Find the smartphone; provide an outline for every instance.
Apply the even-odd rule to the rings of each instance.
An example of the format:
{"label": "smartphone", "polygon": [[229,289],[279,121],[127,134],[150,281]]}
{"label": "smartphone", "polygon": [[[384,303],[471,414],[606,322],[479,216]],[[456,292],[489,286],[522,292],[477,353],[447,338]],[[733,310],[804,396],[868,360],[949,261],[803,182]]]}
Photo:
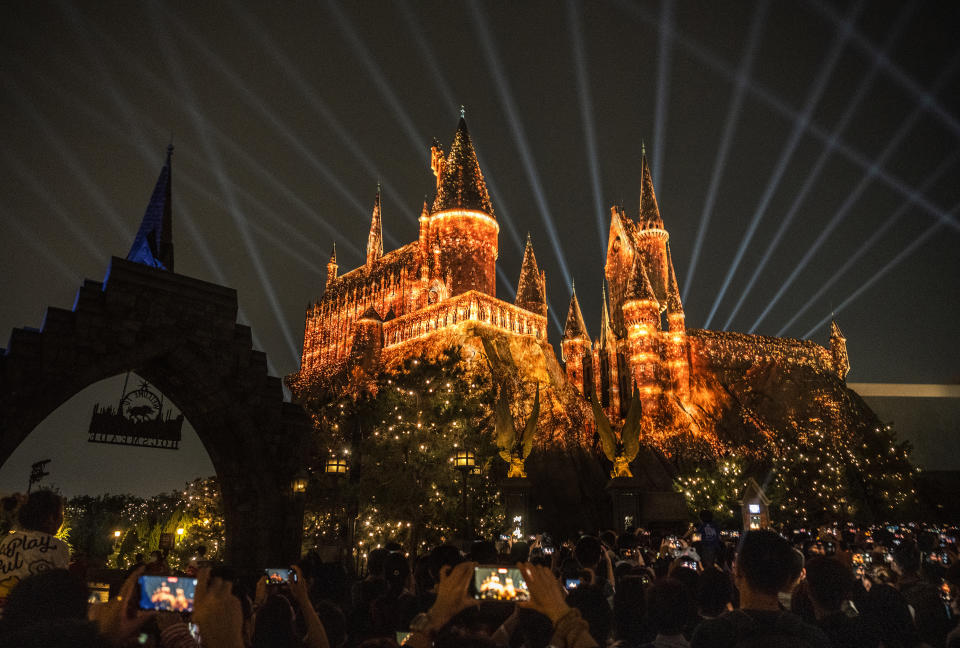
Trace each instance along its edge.
{"label": "smartphone", "polygon": [[693,533],[691,536],[691,542],[700,542],[702,538],[701,534],[697,533]]}
{"label": "smartphone", "polygon": [[189,577],[141,575],[138,580],[140,590],[139,603],[139,608],[143,610],[156,610],[180,612],[192,612],[197,579]]}
{"label": "smartphone", "polygon": [[282,585],[292,581],[296,581],[296,573],[294,570],[287,568],[268,568],[263,571],[267,577],[269,585]]}
{"label": "smartphone", "polygon": [[698,569],[698,565],[697,561],[690,559],[685,559],[680,561],[679,566],[691,569],[695,571]]}
{"label": "smartphone", "polygon": [[411,632],[404,632],[398,631],[395,633],[396,643],[401,646],[406,645],[408,640],[413,633]]}
{"label": "smartphone", "polygon": [[552,555],[554,552],[554,547],[550,546],[543,546],[542,549],[544,555]]}
{"label": "smartphone", "polygon": [[504,567],[493,565],[475,566],[474,575],[474,599],[481,600],[526,601],[530,598],[529,591],[519,569],[510,567]]}
{"label": "smartphone", "polygon": [[566,589],[569,591],[578,588],[581,584],[581,579],[577,578],[566,578],[564,581],[565,590]]}
{"label": "smartphone", "polygon": [[949,583],[943,579],[941,587],[941,596],[943,601],[948,604],[951,602],[951,591]]}

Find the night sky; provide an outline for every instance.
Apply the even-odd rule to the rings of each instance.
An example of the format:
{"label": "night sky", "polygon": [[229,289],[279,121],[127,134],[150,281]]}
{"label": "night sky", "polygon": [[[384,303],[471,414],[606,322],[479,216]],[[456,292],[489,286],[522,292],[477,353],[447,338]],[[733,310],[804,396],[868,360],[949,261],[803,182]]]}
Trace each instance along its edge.
{"label": "night sky", "polygon": [[[557,348],[573,279],[590,332],[596,336],[610,205],[638,208],[641,147],[645,144],[690,326],[809,338],[825,344],[832,310],[848,339],[852,382],[960,383],[960,211],[960,6],[955,2],[481,2],[393,2],[311,3],[7,2],[0,11],[0,291],[0,346],[16,326],[39,326],[47,305],[69,307],[83,278],[102,280],[111,255],[126,256],[172,137],[176,271],[239,289],[241,314],[277,376],[298,368],[305,304],[321,294],[331,244],[336,241],[341,274],[362,263],[376,183],[382,182],[386,250],[414,240],[422,201],[434,197],[428,150],[434,136],[448,149],[463,104],[501,228],[498,295],[512,300],[527,231],[547,277],[553,347]],[[30,436],[0,471],[0,490],[23,489],[30,462],[52,456],[50,482],[66,492],[159,492],[213,471],[193,432],[179,453],[86,444],[88,414],[95,400],[115,403],[123,377],[100,383],[73,398]],[[905,426],[923,427],[922,402],[914,400],[883,416]],[[937,424],[956,433],[959,407],[947,405]]]}

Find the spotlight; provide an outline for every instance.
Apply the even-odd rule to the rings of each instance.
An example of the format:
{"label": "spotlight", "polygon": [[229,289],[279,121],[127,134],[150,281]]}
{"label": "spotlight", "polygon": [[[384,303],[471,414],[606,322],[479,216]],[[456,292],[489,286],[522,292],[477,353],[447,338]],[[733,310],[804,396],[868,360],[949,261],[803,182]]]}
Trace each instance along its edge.
{"label": "spotlight", "polygon": [[851,24],[863,8],[862,0],[852,7],[847,18],[847,28],[839,31],[836,35],[829,51],[816,76],[816,81],[808,94],[799,118],[794,123],[792,130],[769,179],[756,209],[725,276],[708,315],[704,328],[708,328],[729,287],[731,281],[776,191],[797,146],[804,133],[806,124],[811,120],[813,112],[823,93],[849,36]]}
{"label": "spotlight", "polygon": [[721,141],[716,155],[712,174],[693,247],[693,249],[683,287],[683,299],[687,298],[693,279],[701,250],[707,232],[723,170],[726,166],[726,161],[740,114],[748,80],[750,76],[762,26],[764,25],[769,4],[768,0],[761,0],[754,12],[746,47],[739,67],[736,74],[735,88],[728,105]]}
{"label": "spotlight", "polygon": [[[878,158],[873,164],[828,223],[820,232],[810,247],[790,274],[751,328],[753,332],[799,275],[832,232],[842,221],[850,209],[860,197],[888,159],[896,150],[900,143],[910,132],[916,122],[926,109],[922,104],[917,106],[902,124],[895,135],[890,139]],[[937,90],[950,78],[954,69],[960,61],[960,53],[939,75],[936,85]]]}

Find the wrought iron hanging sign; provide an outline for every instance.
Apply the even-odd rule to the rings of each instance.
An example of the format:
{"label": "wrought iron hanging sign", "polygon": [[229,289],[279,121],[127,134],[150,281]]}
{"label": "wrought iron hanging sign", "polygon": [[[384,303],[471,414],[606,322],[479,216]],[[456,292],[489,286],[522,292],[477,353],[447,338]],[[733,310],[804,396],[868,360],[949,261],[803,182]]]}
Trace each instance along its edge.
{"label": "wrought iron hanging sign", "polygon": [[141,382],[138,388],[127,392],[129,373],[124,383],[123,391],[117,407],[95,405],[89,429],[88,442],[172,449],[178,449],[184,417],[181,413],[174,417],[170,408],[163,412],[163,396],[151,390],[147,381]]}

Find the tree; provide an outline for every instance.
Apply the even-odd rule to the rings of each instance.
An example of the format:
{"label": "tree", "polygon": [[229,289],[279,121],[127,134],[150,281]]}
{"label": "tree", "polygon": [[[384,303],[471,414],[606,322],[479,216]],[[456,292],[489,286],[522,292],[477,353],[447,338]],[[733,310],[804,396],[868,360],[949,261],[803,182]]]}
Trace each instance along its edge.
{"label": "tree", "polygon": [[[398,366],[379,372],[359,394],[353,379],[347,387],[333,388],[326,398],[312,398],[306,403],[317,425],[317,466],[320,470],[328,458],[348,458],[351,476],[337,496],[356,505],[355,545],[361,553],[391,541],[400,542],[412,551],[453,538],[466,527],[460,506],[464,481],[469,509],[468,519],[474,532],[487,536],[501,527],[503,516],[496,484],[507,468],[498,458],[492,432],[491,406],[494,396],[489,375],[469,369],[461,359],[459,348],[452,348],[433,357],[409,358]],[[453,455],[459,450],[472,450],[479,474],[461,475],[453,466]],[[314,499],[308,506],[308,519],[314,520],[315,543],[325,531],[323,511],[330,503]]]}

